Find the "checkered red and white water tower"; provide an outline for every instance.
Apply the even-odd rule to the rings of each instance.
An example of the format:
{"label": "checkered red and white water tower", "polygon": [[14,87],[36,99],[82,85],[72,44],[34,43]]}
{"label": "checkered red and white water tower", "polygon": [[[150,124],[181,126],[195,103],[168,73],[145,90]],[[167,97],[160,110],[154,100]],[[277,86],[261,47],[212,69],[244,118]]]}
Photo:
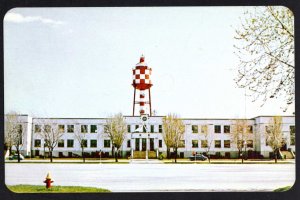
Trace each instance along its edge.
{"label": "checkered red and white water tower", "polygon": [[[134,88],[133,110],[133,117],[135,114],[135,108],[136,104],[139,104],[139,109],[140,107],[139,114],[141,115],[148,114],[150,117],[152,113],[151,108],[151,93],[150,89],[152,85],[151,78],[152,69],[146,65],[145,61],[145,57],[142,55],[140,58],[140,62],[136,64],[135,68],[133,70],[132,68],[133,74],[133,81],[132,85]],[[136,100],[136,94],[137,94],[136,90],[140,91],[139,92],[139,97],[137,101]]]}

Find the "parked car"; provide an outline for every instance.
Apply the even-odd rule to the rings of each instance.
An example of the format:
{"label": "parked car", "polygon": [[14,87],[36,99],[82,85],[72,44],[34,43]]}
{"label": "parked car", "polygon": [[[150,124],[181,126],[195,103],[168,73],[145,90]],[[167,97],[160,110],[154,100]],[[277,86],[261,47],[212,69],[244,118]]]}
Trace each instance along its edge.
{"label": "parked car", "polygon": [[196,160],[194,159],[204,161],[208,159],[207,157],[202,154],[198,154],[194,156],[190,156],[189,159],[192,161]]}
{"label": "parked car", "polygon": [[[18,160],[18,154],[14,154],[16,155],[9,156],[9,160]],[[24,160],[24,156],[20,154],[20,160]]]}

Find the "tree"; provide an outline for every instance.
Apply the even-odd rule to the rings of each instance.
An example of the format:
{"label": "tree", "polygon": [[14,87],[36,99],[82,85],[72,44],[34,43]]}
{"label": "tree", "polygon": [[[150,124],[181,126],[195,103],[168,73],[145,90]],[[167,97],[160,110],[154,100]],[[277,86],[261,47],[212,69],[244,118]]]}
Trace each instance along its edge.
{"label": "tree", "polygon": [[15,124],[16,124],[17,117],[14,113],[10,113],[6,115],[5,116],[5,130],[4,141],[5,149],[9,151],[9,155],[11,155],[12,151],[13,143],[14,145],[14,139],[13,139],[16,132],[16,128]]}
{"label": "tree", "polygon": [[76,140],[79,142],[81,149],[83,162],[85,162],[85,153],[84,151],[87,146],[86,134],[87,132],[87,125],[81,125],[80,129],[79,129],[75,127],[74,133],[75,135]]}
{"label": "tree", "polygon": [[[43,128],[42,128],[40,133],[39,133],[44,140],[44,144],[46,148],[47,147],[49,151],[50,162],[53,162],[53,151],[55,147],[56,147],[58,143],[60,138],[62,137],[63,133],[63,132],[59,130],[58,126],[56,124],[49,125],[51,124],[45,124],[47,123],[46,121],[42,121],[43,125]],[[52,126],[54,125],[54,127]]]}
{"label": "tree", "polygon": [[23,133],[24,135],[23,130],[21,122],[18,117],[18,114],[14,112],[8,113],[10,114],[5,115],[5,142],[5,146],[9,151],[10,156],[11,154],[13,145],[14,147],[15,145],[17,156],[18,154],[18,162],[20,162],[20,150],[22,147]]}
{"label": "tree", "polygon": [[122,114],[120,113],[117,114],[111,117],[106,120],[105,132],[108,136],[112,142],[112,154],[114,155],[116,163],[117,161],[118,163],[118,154],[120,147],[121,147],[126,136],[127,130],[127,126],[124,118]]}
{"label": "tree", "polygon": [[235,80],[238,86],[249,90],[252,97],[253,97],[253,101],[262,100],[262,106],[264,105],[268,98],[284,98],[283,112],[287,110],[288,106],[294,102],[295,87],[294,44],[294,17],[292,11],[285,7],[279,6],[269,6],[267,7],[257,7],[254,12],[246,12],[244,20],[241,23],[241,27],[237,29],[235,37],[237,44],[233,46],[237,49],[236,53],[240,62],[238,66],[238,74]]}
{"label": "tree", "polygon": [[181,119],[178,118],[176,114],[169,114],[168,116],[163,118],[163,138],[167,147],[167,158],[170,158],[170,148],[173,147],[175,155],[175,164],[177,161],[177,153],[178,149],[181,144],[181,141],[183,137],[185,130],[185,126]]}
{"label": "tree", "polygon": [[277,163],[277,159],[279,151],[279,150],[282,146],[284,141],[283,142],[282,124],[282,117],[280,116],[274,116],[270,121],[269,125],[266,128],[266,144],[270,146],[272,148],[274,155],[275,159],[275,163]]}
{"label": "tree", "polygon": [[230,141],[237,145],[237,147],[239,156],[241,157],[243,163],[246,152],[247,144],[247,140],[249,139],[250,135],[251,132],[250,132],[248,123],[246,119],[237,119],[233,120],[231,128],[231,134],[232,140]]}
{"label": "tree", "polygon": [[210,162],[210,149],[213,141],[212,137],[213,137],[211,133],[208,129],[208,126],[207,125],[203,125],[201,128],[201,133],[205,134],[204,135],[204,138],[206,142],[206,143],[203,144],[204,149],[205,147],[206,155],[208,156],[209,164]]}

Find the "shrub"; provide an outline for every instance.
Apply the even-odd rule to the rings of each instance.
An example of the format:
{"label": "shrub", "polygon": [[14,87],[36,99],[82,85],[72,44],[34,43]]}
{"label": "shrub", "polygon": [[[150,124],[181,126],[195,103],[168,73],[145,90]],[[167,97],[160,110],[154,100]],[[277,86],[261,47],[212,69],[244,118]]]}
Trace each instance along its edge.
{"label": "shrub", "polygon": [[164,155],[162,154],[159,155],[159,160],[163,160],[164,159]]}

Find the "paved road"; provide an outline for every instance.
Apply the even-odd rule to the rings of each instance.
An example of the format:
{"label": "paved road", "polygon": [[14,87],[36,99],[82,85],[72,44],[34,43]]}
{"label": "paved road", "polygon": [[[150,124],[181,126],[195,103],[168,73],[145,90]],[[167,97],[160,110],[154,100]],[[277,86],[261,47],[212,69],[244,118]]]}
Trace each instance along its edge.
{"label": "paved road", "polygon": [[48,171],[50,171],[55,185],[65,185],[88,186],[107,188],[114,192],[167,191],[270,191],[277,188],[289,185],[293,185],[295,178],[295,164],[211,164],[213,165],[205,164],[57,164],[5,163],[5,180],[7,185],[24,184],[42,185]]}

